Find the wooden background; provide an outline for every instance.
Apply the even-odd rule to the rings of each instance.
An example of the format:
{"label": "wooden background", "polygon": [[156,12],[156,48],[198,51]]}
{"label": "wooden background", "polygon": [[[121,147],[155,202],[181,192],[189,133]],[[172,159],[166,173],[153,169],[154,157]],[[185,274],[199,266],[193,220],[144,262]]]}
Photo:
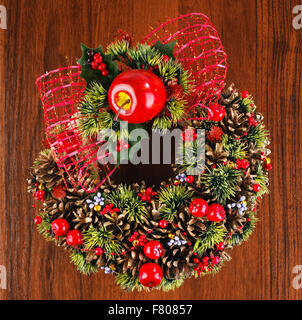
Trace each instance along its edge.
{"label": "wooden background", "polygon": [[[0,299],[302,299],[302,290],[296,290],[292,287],[293,267],[302,263],[301,139],[302,71],[302,30],[295,30],[292,26],[292,10],[295,5],[302,4],[302,0],[199,0],[0,0],[0,4],[5,5],[8,12],[8,30],[0,30],[0,112],[1,134],[0,187],[1,191],[0,214],[0,265],[6,266],[8,279],[7,290],[0,290]],[[238,88],[249,90],[254,96],[259,109],[265,115],[266,123],[271,133],[274,169],[271,175],[271,194],[265,197],[259,212],[260,222],[250,241],[234,249],[231,253],[233,258],[217,276],[188,281],[179,289],[172,292],[132,293],[122,292],[115,284],[112,276],[105,275],[101,272],[90,277],[80,275],[70,263],[67,253],[42,239],[35,229],[30,198],[26,191],[26,180],[28,169],[41,147],[43,124],[42,111],[34,81],[39,75],[56,67],[65,65],[65,56],[78,58],[81,54],[79,44],[83,42],[91,47],[108,43],[119,27],[134,32],[136,39],[141,39],[148,31],[150,25],[156,25],[158,20],[163,21],[167,15],[171,17],[190,12],[202,12],[209,16],[219,32],[228,55],[228,83],[235,82]]]}

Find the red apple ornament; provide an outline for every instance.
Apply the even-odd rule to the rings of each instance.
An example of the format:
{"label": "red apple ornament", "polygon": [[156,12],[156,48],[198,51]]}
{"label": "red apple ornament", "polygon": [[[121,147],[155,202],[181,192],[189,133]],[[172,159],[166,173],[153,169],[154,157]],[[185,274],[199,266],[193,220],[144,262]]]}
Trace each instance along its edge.
{"label": "red apple ornament", "polygon": [[66,219],[60,218],[59,219],[55,219],[51,224],[52,229],[53,233],[57,235],[58,236],[65,236],[67,233],[69,229],[69,224]]}
{"label": "red apple ornament", "polygon": [[155,260],[161,257],[163,253],[163,248],[160,242],[153,240],[155,241],[150,241],[145,244],[144,248],[144,252],[145,256],[151,259]]}
{"label": "red apple ornament", "polygon": [[123,72],[114,79],[109,89],[108,95],[109,103],[112,109],[116,113],[116,117],[124,121],[128,121],[130,123],[143,123],[155,117],[164,107],[166,99],[166,91],[162,80],[153,73],[149,71],[136,69]]}
{"label": "red apple ornament", "polygon": [[143,265],[142,265],[139,271],[139,280],[142,285],[151,288],[158,286],[161,282],[163,277],[163,273],[161,268],[158,264],[154,263],[147,263]]}
{"label": "red apple ornament", "polygon": [[198,198],[193,200],[189,207],[190,210],[192,215],[197,217],[201,217],[207,214],[208,206],[207,202],[204,200],[200,198]]}
{"label": "red apple ornament", "polygon": [[66,242],[71,246],[79,245],[83,244],[84,240],[82,234],[79,230],[73,230],[69,231],[66,237]]}
{"label": "red apple ornament", "polygon": [[224,117],[226,113],[225,108],[222,106],[218,104],[214,104],[210,106],[210,108],[212,112],[212,117],[211,115],[210,120],[217,122],[221,121]]}
{"label": "red apple ornament", "polygon": [[207,217],[209,221],[218,222],[219,222],[225,219],[225,212],[224,208],[220,205],[215,203],[215,204],[210,205],[207,212]]}

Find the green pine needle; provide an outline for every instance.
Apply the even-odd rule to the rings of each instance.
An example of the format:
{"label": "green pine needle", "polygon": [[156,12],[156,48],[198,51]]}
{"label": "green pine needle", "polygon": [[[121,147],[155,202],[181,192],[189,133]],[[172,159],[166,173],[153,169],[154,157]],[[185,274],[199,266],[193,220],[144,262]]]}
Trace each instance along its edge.
{"label": "green pine needle", "polygon": [[188,189],[187,185],[181,185],[175,186],[173,185],[166,188],[161,188],[158,194],[159,198],[159,201],[165,205],[161,210],[161,214],[163,218],[169,220],[169,221],[173,220],[174,217],[180,205],[184,205],[185,204],[187,200],[191,198],[194,192]]}
{"label": "green pine needle", "polygon": [[52,218],[50,216],[47,212],[40,211],[39,215],[42,219],[42,221],[41,223],[37,225],[37,229],[40,234],[48,241],[52,241],[55,240],[55,237],[50,234],[52,233],[49,232],[51,229]]}
{"label": "green pine needle", "polygon": [[174,100],[170,100],[167,105],[167,108],[171,114],[171,120],[175,123],[177,123],[177,121],[181,120],[184,114],[185,106],[183,101],[176,100],[172,99]]}
{"label": "green pine needle", "polygon": [[207,173],[202,176],[202,181],[213,193],[217,198],[218,202],[223,204],[232,197],[234,197],[236,193],[236,188],[239,176],[242,172],[233,168],[227,166],[221,165],[217,165],[219,166],[211,171],[212,172]]}
{"label": "green pine needle", "polygon": [[235,161],[238,159],[242,159],[246,157],[246,147],[243,143],[238,140],[234,140],[229,136],[225,134],[225,135],[222,136],[223,149],[229,153],[229,157],[231,161]]}
{"label": "green pine needle", "polygon": [[146,216],[146,209],[143,202],[141,200],[131,188],[131,186],[120,185],[117,190],[113,191],[112,193],[107,196],[108,201],[109,201],[114,204],[114,206],[120,209],[127,214],[129,218],[133,217],[132,218],[137,221],[141,220],[142,216]]}
{"label": "green pine needle", "polygon": [[119,56],[125,57],[130,47],[130,45],[128,41],[124,40],[120,40],[110,44],[107,48],[107,54],[111,54],[113,56],[113,60],[117,58]]}
{"label": "green pine needle", "polygon": [[89,274],[94,273],[98,271],[98,268],[94,265],[91,263],[87,263],[86,260],[85,254],[84,254],[76,251],[72,252],[70,257],[72,262],[76,265],[77,269],[83,274]]}
{"label": "green pine needle", "polygon": [[89,229],[83,233],[84,243],[85,247],[90,250],[97,247],[101,247],[104,251],[106,255],[107,259],[112,257],[111,253],[119,253],[121,250],[121,246],[118,242],[114,240],[113,235],[109,233],[105,227],[101,227],[97,229],[92,226],[91,225]]}
{"label": "green pine needle", "polygon": [[163,115],[155,118],[152,125],[152,128],[156,130],[156,129],[161,130],[163,131],[171,128],[172,126],[172,120],[168,117],[164,115]]}
{"label": "green pine needle", "polygon": [[266,142],[268,138],[269,133],[268,130],[265,129],[263,125],[258,125],[256,126],[251,126],[249,131],[248,132],[246,137],[245,138],[250,142],[254,143],[256,147],[260,149],[264,147]]}
{"label": "green pine needle", "polygon": [[193,251],[198,253],[198,255],[202,255],[206,252],[205,251],[209,249],[214,248],[215,244],[220,243],[218,242],[223,242],[226,235],[227,231],[224,225],[223,224],[219,224],[214,222],[210,224],[204,234],[196,241],[194,246]]}
{"label": "green pine needle", "polygon": [[258,220],[256,216],[254,215],[249,215],[250,221],[245,224],[242,230],[242,233],[237,232],[233,234],[233,236],[226,241],[231,245],[240,245],[243,241],[247,241],[253,232],[256,226],[256,224]]}

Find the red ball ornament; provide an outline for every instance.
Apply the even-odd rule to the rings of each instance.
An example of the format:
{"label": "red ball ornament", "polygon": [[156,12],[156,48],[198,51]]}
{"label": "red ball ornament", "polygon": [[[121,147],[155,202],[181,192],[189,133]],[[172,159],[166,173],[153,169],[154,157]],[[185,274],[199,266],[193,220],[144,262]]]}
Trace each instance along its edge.
{"label": "red ball ornament", "polygon": [[121,120],[131,123],[143,123],[155,117],[164,107],[166,99],[166,91],[162,80],[153,73],[151,71],[135,69],[123,72],[114,79],[109,89],[108,95],[109,103],[111,107]]}
{"label": "red ball ornament", "polygon": [[66,219],[60,218],[54,220],[51,225],[53,233],[58,236],[65,236],[67,233],[69,229],[69,224]]}
{"label": "red ball ornament", "polygon": [[223,220],[224,220],[225,216],[225,211],[223,207],[221,205],[217,204],[213,204],[209,206],[207,214],[208,221],[219,222]]}
{"label": "red ball ornament", "polygon": [[207,214],[208,206],[207,202],[204,200],[200,198],[198,198],[193,200],[189,207],[190,210],[192,215],[197,217],[201,217]]}
{"label": "red ball ornament", "polygon": [[103,249],[99,247],[95,249],[95,253],[98,257],[99,256],[103,254]]}
{"label": "red ball ornament", "polygon": [[191,175],[186,177],[186,182],[190,184],[192,184],[194,181],[194,177]]}
{"label": "red ball ornament", "polygon": [[261,186],[258,184],[254,184],[253,187],[253,191],[255,192],[259,192],[261,190]]}
{"label": "red ball ornament", "polygon": [[144,252],[145,256],[151,259],[155,260],[161,257],[163,253],[163,248],[160,242],[153,240],[155,241],[150,241],[145,244],[144,248]]}
{"label": "red ball ornament", "polygon": [[82,244],[84,240],[82,234],[79,230],[73,230],[69,231],[66,237],[66,240],[67,244],[72,245],[70,246],[80,245]]}
{"label": "red ball ornament", "polygon": [[224,249],[225,246],[223,242],[219,242],[219,244],[218,242],[216,246],[217,250],[219,250],[220,251]]}
{"label": "red ball ornament", "polygon": [[139,271],[139,280],[142,285],[151,288],[158,286],[161,282],[163,277],[163,272],[161,268],[158,264],[154,263],[147,263],[143,265],[142,266]]}
{"label": "red ball ornament", "polygon": [[34,219],[34,223],[38,225],[38,224],[42,223],[42,218],[40,216],[36,216]]}
{"label": "red ball ornament", "polygon": [[159,223],[159,227],[162,228],[166,228],[167,226],[167,221],[165,220],[160,220]]}
{"label": "red ball ornament", "polygon": [[215,121],[217,122],[222,120],[224,117],[226,112],[224,107],[218,104],[213,104],[215,105],[210,106],[210,108],[212,112],[212,117],[211,115],[210,120]]}

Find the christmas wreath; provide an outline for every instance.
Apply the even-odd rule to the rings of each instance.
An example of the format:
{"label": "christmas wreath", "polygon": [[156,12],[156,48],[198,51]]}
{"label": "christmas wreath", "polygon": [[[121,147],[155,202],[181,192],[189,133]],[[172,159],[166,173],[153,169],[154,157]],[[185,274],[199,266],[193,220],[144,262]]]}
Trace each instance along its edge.
{"label": "christmas wreath", "polygon": [[[45,238],[70,251],[72,261],[82,273],[87,274],[103,269],[106,274],[113,274],[122,288],[132,290],[146,288],[169,290],[180,286],[186,278],[216,273],[230,257],[226,251],[248,239],[255,227],[257,202],[268,190],[268,172],[271,168],[268,145],[268,133],[263,124],[263,116],[258,113],[252,97],[247,91],[239,92],[233,85],[226,87],[224,83],[226,72],[226,55],[216,31],[207,17],[199,13],[193,13],[167,21],[156,28],[141,43],[133,44],[132,36],[125,32],[120,32],[118,38],[103,51],[102,47],[92,49],[82,45],[82,56],[77,65],[51,71],[39,78],[37,82],[44,110],[45,132],[45,150],[41,151],[31,168],[28,189],[35,200],[33,206],[38,212],[34,220],[38,230]],[[124,160],[129,159],[133,142],[129,137],[137,128],[156,131],[164,134],[175,127],[181,129],[181,143],[177,146],[183,154],[191,155],[184,162],[171,165],[174,175],[156,187],[140,180],[132,184],[116,183],[115,178]],[[104,139],[98,133],[107,129],[115,137],[113,145],[100,157],[99,151],[110,138]],[[204,147],[204,157],[193,157],[200,147]],[[104,156],[116,161],[104,164]],[[202,140],[198,138],[200,129],[204,135]],[[127,130],[122,127],[121,122],[127,122]]]}

